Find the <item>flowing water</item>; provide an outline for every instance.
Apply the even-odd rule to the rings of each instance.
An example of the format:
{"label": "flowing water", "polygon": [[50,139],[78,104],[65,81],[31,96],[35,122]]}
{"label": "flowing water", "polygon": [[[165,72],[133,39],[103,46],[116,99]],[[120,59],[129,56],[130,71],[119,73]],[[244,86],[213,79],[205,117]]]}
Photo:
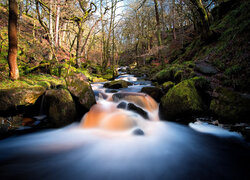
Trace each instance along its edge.
{"label": "flowing water", "polygon": [[132,180],[143,179],[148,180],[161,179],[249,179],[250,175],[249,173],[250,167],[249,146],[239,134],[227,131],[215,126],[198,123],[192,123],[188,126],[183,126],[172,122],[162,121],[158,120],[158,104],[149,96],[137,93],[143,86],[151,86],[151,83],[135,77],[131,75],[121,75],[118,79],[124,79],[133,83],[134,85],[115,93],[103,88],[103,83],[92,84],[92,86],[97,98],[97,102],[85,116],[80,123],[76,123],[60,129],[45,131],[18,137],[13,137],[0,141],[0,179],[73,179],[96,180]]}

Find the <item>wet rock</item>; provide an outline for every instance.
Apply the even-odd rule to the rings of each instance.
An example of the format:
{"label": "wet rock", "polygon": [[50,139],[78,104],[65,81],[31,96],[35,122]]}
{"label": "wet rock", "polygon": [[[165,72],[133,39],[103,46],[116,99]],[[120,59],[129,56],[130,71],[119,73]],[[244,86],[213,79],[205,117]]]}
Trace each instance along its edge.
{"label": "wet rock", "polygon": [[73,96],[76,101],[79,105],[78,112],[81,111],[86,111],[82,113],[84,113],[90,109],[92,105],[96,103],[94,93],[90,85],[87,81],[87,78],[81,73],[77,73],[79,74],[74,74],[67,77],[66,79],[67,87],[70,92]]}
{"label": "wet rock", "polygon": [[163,82],[162,88],[165,94],[166,93],[167,93],[169,89],[170,89],[176,84],[172,83],[174,82],[168,81],[164,83]]}
{"label": "wet rock", "polygon": [[212,75],[218,73],[217,69],[211,65],[205,62],[196,62],[195,66],[195,70],[203,74]]}
{"label": "wet rock", "polygon": [[117,107],[118,108],[123,109],[127,109],[127,103],[126,102],[122,102],[118,104]]}
{"label": "wet rock", "polygon": [[45,93],[46,88],[37,86],[39,87],[22,88],[8,89],[4,90],[0,90],[0,111],[6,111],[12,108],[15,108],[19,106],[25,106],[34,105],[37,100],[41,95]]}
{"label": "wet rock", "polygon": [[140,136],[144,135],[144,131],[139,128],[135,128],[137,129],[133,130],[132,134],[133,132],[133,135],[139,135]]}
{"label": "wet rock", "polygon": [[131,85],[133,84],[124,80],[116,80],[114,81],[108,82],[104,84],[105,89],[106,88],[115,89],[126,88]]}
{"label": "wet rock", "polygon": [[145,93],[149,95],[153,98],[154,98],[158,103],[163,95],[163,93],[160,88],[156,87],[143,87],[141,91],[141,92]]}
{"label": "wet rock", "polygon": [[141,108],[137,106],[132,103],[128,103],[127,108],[127,109],[136,113],[140,115],[145,119],[149,119],[148,113]]}
{"label": "wet rock", "polygon": [[211,101],[210,108],[210,110],[216,114],[221,120],[233,122],[240,122],[245,121],[249,122],[250,102],[250,97],[246,96],[243,95],[228,89],[220,87],[215,90],[214,94],[218,95]]}
{"label": "wet rock", "polygon": [[160,110],[160,115],[164,118],[168,120],[174,120],[174,119],[188,115],[193,115],[199,113],[203,111],[204,105],[202,99],[199,94],[196,88],[195,83],[196,81],[193,79],[188,79],[190,80],[185,80],[171,88],[165,96],[161,99]]}
{"label": "wet rock", "polygon": [[71,95],[68,90],[62,89],[58,90],[50,90],[46,91],[45,96],[45,100],[48,113],[49,119],[56,127],[61,127],[69,124],[75,121],[76,113],[76,111],[75,104]]}

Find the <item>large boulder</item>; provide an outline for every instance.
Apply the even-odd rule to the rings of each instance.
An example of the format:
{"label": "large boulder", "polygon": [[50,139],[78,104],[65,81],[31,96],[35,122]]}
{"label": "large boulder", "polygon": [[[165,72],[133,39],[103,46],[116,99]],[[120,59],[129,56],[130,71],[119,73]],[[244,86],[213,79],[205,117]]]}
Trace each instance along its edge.
{"label": "large boulder", "polygon": [[222,121],[231,122],[240,122],[245,121],[250,122],[249,116],[250,108],[250,97],[249,95],[241,94],[225,88],[220,87],[216,89],[213,93],[214,98],[211,102],[210,106],[210,110],[216,114]]}
{"label": "large boulder", "polygon": [[106,88],[115,89],[126,88],[131,85],[133,84],[124,80],[113,80],[115,81],[108,82],[104,84],[105,89]]}
{"label": "large boulder", "polygon": [[196,87],[202,84],[200,78],[192,78],[194,79],[185,80],[180,83],[176,85],[172,88],[162,97],[160,107],[160,115],[168,120],[173,120],[177,118],[183,117],[187,117],[189,115],[194,115],[203,111],[204,107],[205,107],[201,97]]}
{"label": "large boulder", "polygon": [[93,105],[96,103],[95,98],[95,96],[90,84],[88,82],[86,76],[85,76],[81,73],[77,73],[79,74],[73,74],[67,77],[66,80],[67,87],[68,89],[75,99],[80,105],[82,109],[82,111],[86,111],[82,113],[84,113],[90,109],[92,105]]}
{"label": "large boulder", "polygon": [[0,111],[6,111],[11,109],[14,108],[16,109],[19,106],[27,106],[35,104],[35,103],[39,97],[45,93],[46,89],[47,88],[39,86],[35,86],[33,87],[21,88],[5,89],[1,89],[0,92]]}
{"label": "large boulder", "polygon": [[76,113],[76,111],[75,104],[71,95],[68,90],[64,89],[59,89],[57,90],[47,90],[45,94],[45,99],[46,107],[48,112],[49,120],[57,127],[59,127],[67,125],[75,121]]}

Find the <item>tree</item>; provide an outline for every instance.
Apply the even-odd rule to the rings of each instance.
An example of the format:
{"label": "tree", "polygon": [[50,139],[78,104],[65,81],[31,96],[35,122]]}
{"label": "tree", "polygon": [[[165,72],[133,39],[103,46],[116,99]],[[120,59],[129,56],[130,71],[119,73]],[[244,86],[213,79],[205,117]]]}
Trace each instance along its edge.
{"label": "tree", "polygon": [[17,35],[17,26],[18,10],[17,1],[15,0],[9,0],[9,17],[8,32],[9,42],[8,61],[10,71],[9,72],[9,76],[11,80],[17,80],[19,77],[19,72],[17,64],[17,46],[18,42]]}
{"label": "tree", "polygon": [[199,15],[199,17],[201,22],[200,26],[201,24],[201,35],[202,39],[207,40],[210,34],[210,30],[209,27],[210,23],[209,22],[209,17],[207,12],[202,2],[202,0],[190,0],[191,2],[195,7]]}

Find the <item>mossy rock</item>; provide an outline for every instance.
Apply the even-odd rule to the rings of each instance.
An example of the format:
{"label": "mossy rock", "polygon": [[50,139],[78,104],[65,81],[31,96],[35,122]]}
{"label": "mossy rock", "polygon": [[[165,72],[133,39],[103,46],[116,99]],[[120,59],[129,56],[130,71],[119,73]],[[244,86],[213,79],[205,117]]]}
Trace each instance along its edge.
{"label": "mossy rock", "polygon": [[114,81],[108,82],[104,84],[105,89],[106,88],[115,89],[126,88],[131,85],[133,84],[124,80],[116,80]]}
{"label": "mossy rock", "polygon": [[162,88],[165,94],[166,93],[167,93],[169,89],[170,89],[176,84],[170,81],[166,81],[168,82],[163,83]]}
{"label": "mossy rock", "polygon": [[101,82],[105,82],[109,80],[106,79],[94,77],[93,80],[94,83]]}
{"label": "mossy rock", "polygon": [[33,86],[35,87],[21,88],[16,88],[10,89],[0,90],[0,111],[6,111],[10,109],[10,108],[14,108],[18,106],[27,106],[35,104],[35,103],[39,97],[45,93],[46,88],[45,88],[41,86]]}
{"label": "mossy rock", "polygon": [[55,89],[51,90],[47,90],[45,96],[46,107],[48,108],[48,115],[51,122],[57,127],[61,127],[69,124],[75,121],[76,113],[76,109],[75,104],[71,95],[68,90],[63,89],[57,90],[53,90]]}
{"label": "mossy rock", "polygon": [[201,98],[195,86],[195,80],[191,79],[187,80],[185,80],[176,85],[168,91],[165,95],[161,100],[161,115],[168,120],[173,120],[180,117],[184,117],[187,115],[194,115],[203,111],[204,106]]}
{"label": "mossy rock", "polygon": [[163,83],[169,80],[172,80],[172,74],[170,69],[164,69],[162,70],[156,74],[153,78],[154,81],[156,81],[161,84],[162,83]]}
{"label": "mossy rock", "polygon": [[224,88],[217,88],[213,94],[217,94],[217,98],[214,98],[211,102],[210,106],[210,110],[216,114],[222,121],[229,122],[240,122],[245,121],[249,122],[250,121],[249,117],[250,107],[250,99],[249,95],[243,95],[228,89]]}
{"label": "mossy rock", "polygon": [[94,105],[96,103],[94,93],[90,85],[87,81],[87,80],[86,76],[81,73],[76,73],[78,74],[73,74],[67,77],[66,79],[67,87],[70,92],[76,99],[85,110],[89,110],[93,104]]}

